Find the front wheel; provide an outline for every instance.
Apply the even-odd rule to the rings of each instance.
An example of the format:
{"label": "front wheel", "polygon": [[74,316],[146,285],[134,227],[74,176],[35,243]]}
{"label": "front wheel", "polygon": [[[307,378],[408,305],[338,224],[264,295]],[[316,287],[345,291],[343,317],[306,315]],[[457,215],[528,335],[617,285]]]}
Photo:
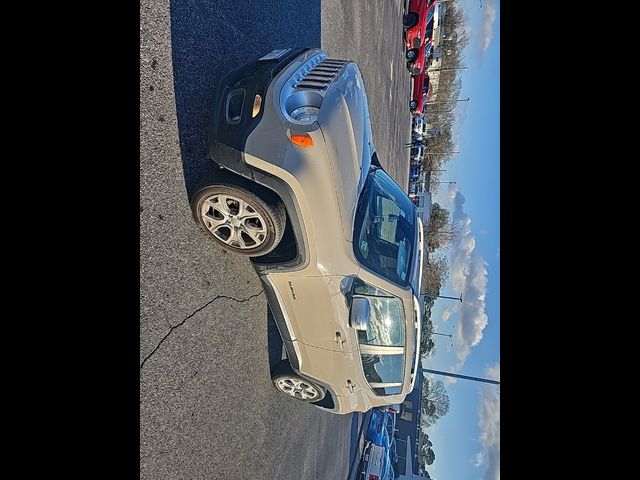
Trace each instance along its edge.
{"label": "front wheel", "polygon": [[197,192],[191,203],[192,212],[197,223],[219,246],[228,251],[249,257],[265,255],[277,247],[282,238],[286,223],[286,213],[281,201],[274,204],[268,203],[254,193],[244,188],[230,185],[213,185],[204,188]]}
{"label": "front wheel", "polygon": [[326,392],[324,388],[296,374],[290,366],[287,360],[283,360],[276,368],[272,375],[272,381],[276,389],[280,392],[295,399],[307,402],[316,402],[323,399]]}
{"label": "front wheel", "polygon": [[411,100],[409,104],[409,107],[412,111],[416,109],[418,105],[418,101],[414,100]]}
{"label": "front wheel", "polygon": [[412,61],[416,59],[417,55],[418,54],[417,49],[409,49],[406,53],[406,58],[407,60]]}

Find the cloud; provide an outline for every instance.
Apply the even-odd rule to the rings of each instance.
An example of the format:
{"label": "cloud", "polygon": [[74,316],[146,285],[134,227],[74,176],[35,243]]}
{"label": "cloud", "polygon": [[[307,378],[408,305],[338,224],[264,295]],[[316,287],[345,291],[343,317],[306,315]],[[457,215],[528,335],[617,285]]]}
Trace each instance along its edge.
{"label": "cloud", "polygon": [[458,361],[454,369],[459,370],[470,353],[470,349],[478,345],[483,337],[483,332],[488,323],[488,317],[485,311],[485,301],[487,286],[487,264],[483,258],[476,249],[476,239],[471,229],[471,218],[464,211],[465,198],[453,184],[449,188],[449,198],[452,205],[452,221],[461,233],[460,237],[453,247],[450,257],[450,272],[449,281],[454,292],[462,292],[463,303],[455,306],[453,312],[459,314],[459,319],[456,326],[454,342]]}
{"label": "cloud", "polygon": [[443,312],[442,313],[442,319],[443,321],[447,321],[450,317],[453,312],[448,308],[444,308]]}
{"label": "cloud", "polygon": [[[484,480],[500,480],[500,391],[498,387],[486,385],[482,387],[480,404],[478,412],[480,432],[479,441],[484,446],[484,451],[481,455],[487,466],[484,475]],[[487,369],[486,373],[488,377],[499,380],[500,376],[500,361],[495,366]]]}
{"label": "cloud", "polygon": [[471,462],[476,468],[484,464],[484,456],[482,452],[479,452],[475,454],[474,458],[472,458]]}
{"label": "cloud", "polygon": [[483,3],[483,20],[482,37],[481,44],[482,52],[486,51],[490,44],[493,38],[493,25],[496,20],[497,16],[497,8],[493,0],[486,0]]}

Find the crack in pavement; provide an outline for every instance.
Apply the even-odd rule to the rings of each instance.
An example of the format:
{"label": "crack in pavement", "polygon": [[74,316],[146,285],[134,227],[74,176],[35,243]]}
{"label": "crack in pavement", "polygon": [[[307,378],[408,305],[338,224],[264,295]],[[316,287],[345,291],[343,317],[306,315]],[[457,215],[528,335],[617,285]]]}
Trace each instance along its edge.
{"label": "crack in pavement", "polygon": [[140,366],[140,371],[142,369],[149,358],[151,358],[173,331],[177,328],[181,326],[190,318],[219,299],[224,298],[232,300],[238,303],[243,303],[252,299],[262,294],[264,290],[259,290],[261,291],[248,297],[244,299],[239,300],[233,297],[225,295],[218,295],[211,300],[200,307],[190,314],[177,324],[171,327],[168,333],[162,338],[158,344],[143,360]]}

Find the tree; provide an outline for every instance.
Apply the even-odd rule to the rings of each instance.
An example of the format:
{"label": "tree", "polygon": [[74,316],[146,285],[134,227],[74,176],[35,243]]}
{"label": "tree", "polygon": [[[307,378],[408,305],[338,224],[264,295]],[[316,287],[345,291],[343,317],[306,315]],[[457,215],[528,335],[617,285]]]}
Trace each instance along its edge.
{"label": "tree", "polygon": [[427,335],[423,335],[423,339],[421,339],[420,351],[422,352],[422,356],[426,358],[432,356],[435,352],[436,348],[435,342],[430,334],[425,334]]}
{"label": "tree", "polygon": [[[458,7],[456,1],[448,1],[445,6],[446,10],[441,20],[441,40],[438,47],[441,53],[441,61],[438,69],[431,69],[429,73],[432,85],[428,98],[428,102],[437,101],[446,103],[430,104],[427,108],[425,114],[431,133],[426,150],[427,154],[424,164],[425,169],[439,169],[447,162],[453,158],[451,152],[455,144],[452,133],[452,128],[455,121],[456,104],[448,102],[459,98],[462,86],[461,70],[453,70],[464,68],[464,50],[469,42],[469,36],[465,28],[464,9]],[[439,189],[436,183],[434,190]]]}
{"label": "tree", "polygon": [[444,237],[439,235],[439,231],[446,229],[448,230],[449,219],[450,215],[448,210],[436,202],[432,206],[426,235],[427,237],[427,244],[429,252],[432,252],[441,247],[444,246]]}
{"label": "tree", "polygon": [[425,408],[423,409],[423,413],[427,415],[427,416],[431,416],[435,414],[436,410],[436,406],[435,403],[429,402]]}
{"label": "tree", "polygon": [[426,465],[432,465],[435,460],[435,454],[433,450],[434,449],[428,448],[425,450],[424,459],[424,463],[426,463]]}
{"label": "tree", "polygon": [[430,214],[429,223],[426,228],[427,247],[430,253],[436,250],[446,248],[460,240],[462,224],[459,222],[450,222],[450,214],[448,210],[436,202],[432,206]]}
{"label": "tree", "polygon": [[421,427],[425,429],[435,424],[440,418],[448,413],[450,406],[450,400],[445,386],[443,382],[439,380],[429,380],[425,379],[425,385],[422,392],[422,403],[420,423]]}
{"label": "tree", "polygon": [[429,262],[428,260],[423,267],[421,283],[421,294],[428,293],[432,295],[438,295],[442,287],[445,283],[448,277],[449,271],[449,264],[446,256],[436,258],[432,258]]}

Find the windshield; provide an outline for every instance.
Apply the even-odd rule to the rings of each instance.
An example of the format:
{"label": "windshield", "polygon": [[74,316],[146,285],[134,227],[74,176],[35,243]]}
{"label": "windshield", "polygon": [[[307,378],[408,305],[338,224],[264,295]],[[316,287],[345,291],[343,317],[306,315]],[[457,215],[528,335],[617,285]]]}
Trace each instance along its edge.
{"label": "windshield", "polygon": [[433,17],[429,22],[426,27],[425,33],[424,35],[426,39],[430,39],[433,32],[434,22]]}
{"label": "windshield", "polygon": [[373,169],[368,175],[358,203],[355,220],[354,233],[354,251],[358,260],[368,268],[394,283],[404,287],[409,286],[411,267],[415,253],[416,223],[416,207],[395,182],[381,169]]}

